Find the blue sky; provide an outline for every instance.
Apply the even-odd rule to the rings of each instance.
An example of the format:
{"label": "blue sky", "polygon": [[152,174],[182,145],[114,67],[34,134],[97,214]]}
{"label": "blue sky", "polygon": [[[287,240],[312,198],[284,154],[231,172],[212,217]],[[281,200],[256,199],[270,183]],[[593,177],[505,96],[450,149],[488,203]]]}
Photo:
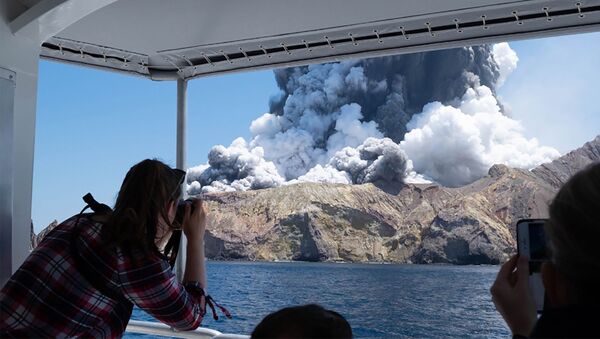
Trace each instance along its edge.
{"label": "blue sky", "polygon": [[505,84],[499,91],[499,95],[508,106],[511,116],[523,124],[526,137],[537,137],[542,144],[554,147],[563,153],[578,147],[600,134],[600,107],[598,100],[600,73],[600,33],[594,33],[533,40],[511,42],[509,46],[516,51],[520,59],[517,68],[508,78]]}
{"label": "blue sky", "polygon": [[[99,201],[112,204],[125,173],[132,165],[145,158],[158,158],[173,166],[175,162],[176,84],[172,82],[154,82],[146,79],[51,62],[41,61],[39,73],[32,215],[36,232],[55,219],[62,220],[78,212],[84,205],[80,197],[91,191]],[[516,71],[510,75],[499,93],[511,116],[523,123],[526,137],[537,137],[542,144],[554,147],[562,153],[580,146],[600,133],[600,107],[597,103],[600,45],[600,33],[511,42],[520,59]],[[229,145],[239,135],[248,139],[250,122],[268,111],[268,98],[278,92],[272,71],[262,71],[204,78],[191,81],[188,86],[188,166],[205,163],[208,150],[215,144]]]}

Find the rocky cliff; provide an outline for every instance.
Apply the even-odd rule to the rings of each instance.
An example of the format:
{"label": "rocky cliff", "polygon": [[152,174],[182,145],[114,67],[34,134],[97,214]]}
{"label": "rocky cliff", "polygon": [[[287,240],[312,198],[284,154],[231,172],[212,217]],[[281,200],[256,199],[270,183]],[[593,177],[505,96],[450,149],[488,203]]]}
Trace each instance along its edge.
{"label": "rocky cliff", "polygon": [[515,249],[514,232],[510,226],[521,217],[545,217],[547,204],[555,190],[530,172],[497,165],[491,168],[488,176],[466,187],[451,189],[434,185],[410,184],[400,187],[391,187],[380,184],[350,185],[305,183],[255,191],[211,194],[205,195],[210,211],[206,248],[208,257],[216,259],[285,260],[418,263],[493,264],[505,260]]}
{"label": "rocky cliff", "polygon": [[594,162],[600,161],[600,135],[593,140],[584,144],[584,146],[569,153],[552,162],[540,166],[531,171],[548,183],[557,188],[558,188],[568,180],[572,175]]}

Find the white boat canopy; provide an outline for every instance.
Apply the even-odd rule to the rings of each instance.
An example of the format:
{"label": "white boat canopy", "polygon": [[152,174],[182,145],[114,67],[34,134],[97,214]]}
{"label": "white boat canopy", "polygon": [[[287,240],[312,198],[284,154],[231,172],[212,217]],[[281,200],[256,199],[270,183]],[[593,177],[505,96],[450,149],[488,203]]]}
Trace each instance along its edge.
{"label": "white boat canopy", "polygon": [[[544,36],[596,30],[600,22],[600,1],[430,0],[408,1],[386,0],[311,0],[299,1],[255,0],[251,1],[237,0],[216,1],[204,0],[123,0],[119,1],[99,1],[105,5],[43,41],[41,51],[42,58],[70,62],[136,74],[155,79],[187,79],[204,75],[261,68],[279,67],[352,58],[411,52],[501,41],[509,39]],[[14,21],[13,28],[18,35],[42,15],[37,8],[46,3],[55,3],[56,7],[47,6],[46,10],[56,16],[74,1],[30,1],[20,0],[22,4],[35,4]]]}
{"label": "white boat canopy", "polygon": [[156,80],[178,80],[179,97],[178,114],[178,167],[184,167],[185,111],[185,79],[230,72],[298,65],[353,58],[415,52],[509,40],[596,31],[600,30],[600,0],[417,0],[409,1],[387,0],[252,0],[1,0],[0,5],[0,286],[18,268],[27,255],[30,233],[38,59],[42,58],[137,75]]}

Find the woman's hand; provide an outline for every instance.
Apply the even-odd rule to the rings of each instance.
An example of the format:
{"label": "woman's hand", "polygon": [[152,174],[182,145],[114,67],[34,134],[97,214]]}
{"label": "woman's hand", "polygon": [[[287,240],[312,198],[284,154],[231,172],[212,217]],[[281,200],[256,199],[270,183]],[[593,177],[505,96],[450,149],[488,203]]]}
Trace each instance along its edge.
{"label": "woman's hand", "polygon": [[534,327],[537,320],[536,311],[536,306],[529,287],[529,265],[527,257],[515,255],[507,262],[502,266],[491,289],[492,298],[497,309],[504,319],[514,335],[529,336]]}
{"label": "woman's hand", "polygon": [[[206,220],[207,212],[206,208],[203,203],[201,199],[195,199],[190,203],[186,203],[185,208],[185,212],[183,222],[183,231],[185,235],[188,239],[197,240],[203,240],[206,227]],[[193,203],[194,209],[192,213],[191,209]]]}

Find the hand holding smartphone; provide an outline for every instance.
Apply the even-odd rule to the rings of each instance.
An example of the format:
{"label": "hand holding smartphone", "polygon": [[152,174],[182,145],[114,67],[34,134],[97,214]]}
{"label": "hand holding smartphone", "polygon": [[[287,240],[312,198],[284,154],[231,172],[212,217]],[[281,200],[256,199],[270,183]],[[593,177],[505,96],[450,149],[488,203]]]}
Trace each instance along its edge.
{"label": "hand holding smartphone", "polygon": [[544,226],[546,219],[525,219],[517,221],[517,232],[518,254],[529,257],[529,284],[536,306],[537,312],[541,313],[544,308],[545,300],[545,292],[541,275],[541,267],[543,262],[549,260],[549,255],[547,241],[545,234]]}

